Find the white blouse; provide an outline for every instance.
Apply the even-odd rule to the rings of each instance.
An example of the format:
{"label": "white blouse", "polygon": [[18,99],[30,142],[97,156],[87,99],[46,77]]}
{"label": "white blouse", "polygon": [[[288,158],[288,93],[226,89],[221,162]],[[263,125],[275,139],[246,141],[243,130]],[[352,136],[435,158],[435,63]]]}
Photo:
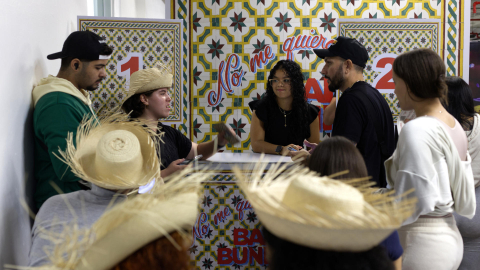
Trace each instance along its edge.
{"label": "white blouse", "polygon": [[468,131],[466,132],[468,140],[468,151],[471,156],[472,160],[472,168],[474,177],[475,185],[476,187],[480,186],[480,114],[475,114],[474,118],[474,122],[472,131]]}
{"label": "white blouse", "polygon": [[418,200],[416,210],[412,216],[404,222],[404,226],[414,222],[422,215],[437,216],[444,216],[454,211],[463,216],[470,218],[474,217],[476,205],[474,181],[471,165],[471,158],[468,153],[466,162],[461,160],[453,141],[439,121],[430,117],[420,117],[408,122],[403,128],[400,134],[396,151],[385,163],[387,179],[387,188],[393,188],[397,194],[402,194],[412,188],[416,189],[408,196],[416,196]]}

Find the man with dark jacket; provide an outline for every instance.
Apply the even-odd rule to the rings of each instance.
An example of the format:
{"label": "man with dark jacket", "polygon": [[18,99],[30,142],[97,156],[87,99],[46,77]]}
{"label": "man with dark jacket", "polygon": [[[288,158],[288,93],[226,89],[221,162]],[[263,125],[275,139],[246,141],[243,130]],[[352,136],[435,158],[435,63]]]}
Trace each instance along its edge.
{"label": "man with dark jacket", "polygon": [[314,49],[318,57],[324,59],[325,64],[321,72],[328,81],[329,90],[334,91],[338,89],[343,93],[338,100],[332,132],[332,136],[343,136],[354,142],[364,158],[369,174],[379,187],[386,187],[386,181],[384,161],[392,155],[395,148],[394,127],[392,114],[386,101],[379,91],[364,81],[363,71],[369,58],[368,52],[363,45],[354,39],[340,36],[333,45],[326,49]]}
{"label": "man with dark jacket", "polygon": [[94,33],[87,31],[76,31],[69,35],[64,43],[62,51],[47,56],[48,60],[61,59],[61,67],[56,77],[51,75],[42,79],[34,89],[32,94],[34,103],[34,132],[35,136],[34,163],[34,174],[36,181],[36,188],[34,198],[37,209],[49,198],[58,194],[57,187],[65,194],[85,188],[67,165],[66,165],[57,157],[59,149],[65,151],[67,134],[71,131],[75,139],[77,128],[84,117],[95,114],[91,107],[91,101],[87,91],[96,90],[101,82],[106,76],[105,66],[113,49],[104,43],[101,37]]}

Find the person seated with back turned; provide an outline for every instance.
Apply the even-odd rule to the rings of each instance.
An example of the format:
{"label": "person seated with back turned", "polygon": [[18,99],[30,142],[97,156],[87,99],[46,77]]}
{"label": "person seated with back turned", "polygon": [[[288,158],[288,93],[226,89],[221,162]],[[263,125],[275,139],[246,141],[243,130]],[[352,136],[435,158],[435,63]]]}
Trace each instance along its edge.
{"label": "person seated with back turned", "polygon": [[[200,174],[192,173],[194,169],[188,169],[170,177],[166,184],[158,185],[147,193],[139,195],[117,204],[100,216],[97,221],[89,226],[79,226],[78,219],[64,225],[63,231],[53,231],[46,229],[45,234],[49,236],[54,244],[50,255],[46,264],[39,267],[32,267],[27,269],[74,269],[78,270],[97,269],[125,270],[146,269],[173,270],[186,270],[191,269],[188,248],[192,242],[191,230],[198,216],[198,205],[201,182],[207,179],[211,174],[205,171]],[[13,266],[6,269],[20,269]]]}
{"label": "person seated with back turned", "polygon": [[157,63],[155,67],[137,71],[132,74],[130,81],[130,85],[126,99],[122,105],[122,109],[125,113],[129,114],[132,119],[137,118],[147,120],[152,123],[158,123],[149,127],[157,133],[163,132],[164,136],[156,142],[160,154],[159,159],[161,161],[162,177],[165,177],[177,171],[184,169],[187,165],[179,165],[186,159],[192,159],[197,155],[203,155],[202,160],[206,159],[213,155],[217,149],[224,147],[229,142],[225,138],[225,132],[230,132],[232,136],[235,136],[233,130],[229,129],[219,132],[216,139],[198,144],[193,142],[184,135],[178,130],[168,125],[165,125],[158,120],[169,116],[171,108],[170,105],[172,101],[169,94],[169,90],[173,84],[173,75],[171,69],[162,63]]}
{"label": "person seated with back turned", "polygon": [[[309,169],[318,173],[322,176],[329,176],[337,173],[346,172],[331,179],[347,180],[349,179],[368,178],[367,168],[361,154],[352,142],[344,137],[340,136],[336,136],[327,139],[318,144],[307,161],[306,162]],[[403,249],[400,243],[398,232],[394,231],[391,235],[386,238],[380,245],[384,247],[387,250],[388,256],[394,264],[396,270],[402,270],[402,259]]]}
{"label": "person seated with back turned", "polygon": [[[68,224],[74,222],[78,228],[88,228],[108,209],[117,204],[126,200],[128,192],[150,183],[155,187],[164,183],[160,177],[160,170],[155,145],[151,143],[152,132],[140,121],[130,121],[126,115],[115,114],[102,119],[92,118],[80,125],[77,131],[77,138],[74,142],[73,133],[70,133],[66,142],[66,151],[60,151],[58,159],[66,163],[77,177],[92,184],[92,190],[84,190],[53,196],[46,201],[36,216],[34,225],[32,229],[32,244],[29,256],[29,266],[41,266],[48,263],[55,244],[52,240],[52,237],[61,233]],[[157,179],[153,183],[151,179]]]}
{"label": "person seated with back turned", "polygon": [[343,136],[354,142],[365,160],[369,176],[380,187],[386,187],[386,180],[384,162],[393,154],[395,147],[394,126],[392,114],[388,104],[379,91],[363,80],[363,71],[369,58],[368,52],[363,45],[354,39],[340,36],[333,45],[326,49],[315,49],[314,51],[318,57],[324,59],[325,64],[321,72],[327,80],[329,91],[341,90],[342,94],[339,98],[335,112],[332,132],[332,136]]}
{"label": "person seated with back turned", "polygon": [[235,170],[238,184],[254,209],[256,215],[263,226],[263,234],[266,244],[266,257],[270,270],[315,270],[319,269],[338,270],[362,269],[377,270],[394,270],[392,262],[388,257],[386,250],[379,244],[401,225],[402,221],[409,217],[414,210],[416,199],[396,200],[387,194],[374,194],[369,182],[356,179],[348,182],[322,177],[305,167],[296,164],[287,169],[282,168],[270,169],[268,174],[253,172],[251,178],[239,169]]}
{"label": "person seated with back turned", "polygon": [[320,135],[319,130],[319,120],[318,115],[319,109],[315,106],[307,103],[306,98],[304,82],[304,77],[300,67],[297,63],[289,60],[279,60],[270,72],[267,84],[266,95],[260,100],[250,102],[249,105],[252,111],[251,134],[252,151],[260,153],[288,155],[292,156],[294,151],[302,149],[303,143],[306,139],[313,143],[318,143]]}

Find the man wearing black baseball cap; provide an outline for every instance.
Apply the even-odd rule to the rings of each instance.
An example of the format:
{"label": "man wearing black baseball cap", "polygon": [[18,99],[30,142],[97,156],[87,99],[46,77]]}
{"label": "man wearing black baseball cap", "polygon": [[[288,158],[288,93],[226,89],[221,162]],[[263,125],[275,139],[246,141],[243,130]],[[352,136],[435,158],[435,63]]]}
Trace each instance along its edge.
{"label": "man wearing black baseball cap", "polygon": [[35,164],[34,175],[37,183],[34,198],[37,209],[50,197],[58,194],[52,186],[52,182],[62,190],[63,194],[79,190],[83,188],[78,179],[64,163],[57,158],[59,149],[65,150],[67,134],[72,131],[75,138],[77,128],[84,117],[88,115],[96,115],[92,109],[88,91],[96,90],[106,75],[105,67],[113,49],[107,45],[100,36],[92,32],[86,31],[77,31],[70,34],[64,43],[62,51],[47,56],[48,60],[61,59],[61,67],[56,77],[51,75],[42,79],[34,89],[32,93],[34,105],[34,127],[35,139],[34,160]]}
{"label": "man wearing black baseball cap", "polygon": [[385,99],[377,90],[364,81],[363,71],[369,58],[368,52],[362,44],[354,39],[340,36],[328,49],[315,49],[314,51],[318,57],[324,59],[325,64],[321,72],[328,83],[328,87],[332,92],[338,89],[343,93],[338,101],[333,124],[332,136],[343,136],[354,142],[364,158],[369,174],[379,187],[386,187],[384,161],[392,155],[395,148],[394,127],[391,111]]}

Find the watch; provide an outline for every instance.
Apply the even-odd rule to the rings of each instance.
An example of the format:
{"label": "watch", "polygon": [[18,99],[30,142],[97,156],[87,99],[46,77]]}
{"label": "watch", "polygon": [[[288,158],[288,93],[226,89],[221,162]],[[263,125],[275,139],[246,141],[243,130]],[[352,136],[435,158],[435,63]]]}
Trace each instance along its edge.
{"label": "watch", "polygon": [[281,154],[282,149],[283,151],[283,146],[280,146],[280,145],[276,147],[275,151],[277,154]]}

